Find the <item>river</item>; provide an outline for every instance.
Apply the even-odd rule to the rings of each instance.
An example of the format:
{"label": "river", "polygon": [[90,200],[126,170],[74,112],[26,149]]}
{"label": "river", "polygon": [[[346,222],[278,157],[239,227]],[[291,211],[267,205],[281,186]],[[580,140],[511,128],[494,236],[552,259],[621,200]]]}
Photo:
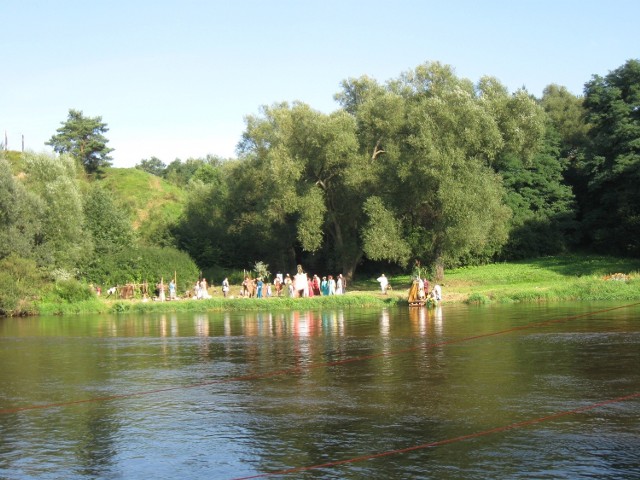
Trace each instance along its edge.
{"label": "river", "polygon": [[180,479],[311,478],[334,479],[640,478],[640,305],[601,303],[564,303],[484,306],[445,305],[435,310],[402,308],[313,311],[56,317],[0,319],[0,479]]}

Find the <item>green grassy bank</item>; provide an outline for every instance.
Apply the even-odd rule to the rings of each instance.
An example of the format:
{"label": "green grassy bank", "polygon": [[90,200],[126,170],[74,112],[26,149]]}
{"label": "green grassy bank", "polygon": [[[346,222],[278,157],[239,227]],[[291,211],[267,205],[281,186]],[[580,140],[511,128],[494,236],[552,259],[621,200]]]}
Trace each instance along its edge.
{"label": "green grassy bank", "polygon": [[41,315],[62,315],[92,313],[143,313],[166,312],[193,312],[247,310],[283,310],[333,308],[354,308],[384,306],[398,303],[401,299],[397,297],[386,297],[369,293],[355,292],[347,295],[339,296],[303,298],[276,297],[259,299],[255,298],[225,298],[218,296],[202,300],[187,299],[163,302],[134,300],[115,300],[106,301],[98,299],[84,302],[66,303],[43,303],[37,306]]}
{"label": "green grassy bank", "polygon": [[500,263],[479,267],[461,268],[451,272],[445,280],[446,289],[450,292],[450,299],[472,303],[542,301],[616,300],[621,301],[640,300],[640,260],[598,256],[566,255],[511,263]]}
{"label": "green grassy bank", "polygon": [[[640,300],[640,260],[588,255],[566,255],[519,262],[499,263],[484,266],[460,268],[446,272],[443,288],[443,295],[445,303],[457,303],[461,302],[481,304],[489,303],[603,300],[626,301]],[[354,308],[393,305],[406,305],[407,294],[411,281],[410,275],[390,277],[392,288],[388,295],[381,295],[376,278],[362,278],[350,283],[347,295],[296,299],[290,298],[249,299],[245,298],[223,298],[219,289],[211,289],[212,298],[205,300],[183,300],[168,302],[161,302],[96,298],[79,302],[47,302],[35,303],[36,311],[42,315],[67,315],[93,313],[109,313],[190,312],[237,310],[279,310],[333,308]],[[240,287],[232,287],[232,293],[238,291]]]}

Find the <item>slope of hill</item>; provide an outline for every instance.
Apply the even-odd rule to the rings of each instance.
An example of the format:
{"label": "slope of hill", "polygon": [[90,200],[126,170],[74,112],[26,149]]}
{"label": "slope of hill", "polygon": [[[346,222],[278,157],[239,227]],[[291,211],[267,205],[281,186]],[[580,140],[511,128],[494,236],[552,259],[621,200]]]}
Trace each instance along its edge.
{"label": "slope of hill", "polygon": [[[166,246],[172,244],[171,239],[167,237],[166,227],[174,223],[182,213],[187,196],[183,189],[172,184],[159,177],[135,168],[107,168],[97,180],[113,193],[117,206],[123,209],[127,214],[134,229],[145,243]],[[21,151],[0,151],[0,156],[8,160],[13,174],[18,177],[23,177],[25,168],[24,159]],[[81,166],[78,170],[78,179],[81,184],[92,181],[83,173]]]}
{"label": "slope of hill", "polygon": [[181,189],[152,174],[133,168],[108,168],[100,181],[113,193],[117,200],[118,204],[128,212],[134,229],[138,231],[141,237],[151,240],[162,226],[172,223],[181,215],[186,198],[186,193]]}

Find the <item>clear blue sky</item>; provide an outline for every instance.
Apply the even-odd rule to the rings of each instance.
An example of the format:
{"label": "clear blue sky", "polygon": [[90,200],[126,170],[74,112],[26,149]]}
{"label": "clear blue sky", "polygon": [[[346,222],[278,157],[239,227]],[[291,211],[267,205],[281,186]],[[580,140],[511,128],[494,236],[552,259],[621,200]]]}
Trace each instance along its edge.
{"label": "clear blue sky", "polygon": [[507,1],[353,0],[247,0],[61,1],[0,0],[0,135],[6,131],[9,149],[20,150],[23,134],[26,150],[51,151],[44,144],[67,117],[69,108],[81,110],[88,116],[101,116],[110,129],[107,135],[116,167],[132,167],[142,159],[156,156],[168,164],[176,158],[202,157],[208,154],[232,157],[243,132],[245,115],[258,113],[261,105],[298,100],[326,113],[338,108],[333,99],[343,79],[368,75],[383,83],[429,60],[452,65],[457,75],[477,82],[484,74],[496,77],[512,92],[523,86],[539,98],[545,86],[554,83],[565,86],[574,94],[582,94],[584,84],[595,74],[603,76],[633,58],[640,58],[639,0],[511,0]]}

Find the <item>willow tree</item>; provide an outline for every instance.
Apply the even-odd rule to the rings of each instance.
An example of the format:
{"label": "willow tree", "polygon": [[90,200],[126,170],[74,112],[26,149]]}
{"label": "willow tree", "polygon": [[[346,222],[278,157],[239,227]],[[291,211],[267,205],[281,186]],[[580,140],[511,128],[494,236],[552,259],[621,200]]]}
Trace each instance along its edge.
{"label": "willow tree", "polygon": [[30,258],[33,254],[36,238],[40,228],[41,213],[43,206],[39,198],[27,190],[22,182],[12,174],[10,162],[0,156],[0,260],[12,254],[25,258]]}
{"label": "willow tree", "polygon": [[39,227],[34,243],[34,256],[39,265],[48,267],[52,271],[56,269],[61,272],[72,273],[92,255],[93,245],[91,234],[86,228],[81,191],[76,176],[76,164],[73,158],[65,154],[57,158],[47,154],[25,153],[26,188],[39,198],[41,206],[38,219]]}
{"label": "willow tree", "polygon": [[[305,252],[325,251],[331,259],[328,263],[350,277],[362,255],[357,228],[363,215],[362,204],[365,193],[349,184],[349,177],[360,161],[353,117],[342,110],[328,115],[317,111],[302,103],[282,104],[262,108],[261,116],[249,116],[241,148],[253,176],[253,185],[246,194],[260,196],[254,202],[262,219],[279,228],[282,238],[289,237],[289,259],[287,268],[293,266],[296,259],[295,246]],[[289,225],[294,238],[286,234]]]}
{"label": "willow tree", "polygon": [[[376,176],[362,181],[375,187],[377,214],[370,214],[362,231],[363,238],[375,238],[371,231],[391,231],[396,238],[384,249],[374,242],[364,243],[365,254],[374,259],[406,262],[410,256],[434,265],[437,279],[443,278],[445,264],[455,264],[472,255],[497,248],[506,240],[509,211],[503,204],[504,193],[500,179],[492,170],[491,163],[505,143],[496,119],[478,96],[472,83],[456,77],[450,67],[436,63],[423,65],[382,87],[368,78],[344,82],[344,92],[337,98],[356,119],[361,152],[369,152],[370,171]],[[396,223],[390,223],[389,218],[396,218]]]}

